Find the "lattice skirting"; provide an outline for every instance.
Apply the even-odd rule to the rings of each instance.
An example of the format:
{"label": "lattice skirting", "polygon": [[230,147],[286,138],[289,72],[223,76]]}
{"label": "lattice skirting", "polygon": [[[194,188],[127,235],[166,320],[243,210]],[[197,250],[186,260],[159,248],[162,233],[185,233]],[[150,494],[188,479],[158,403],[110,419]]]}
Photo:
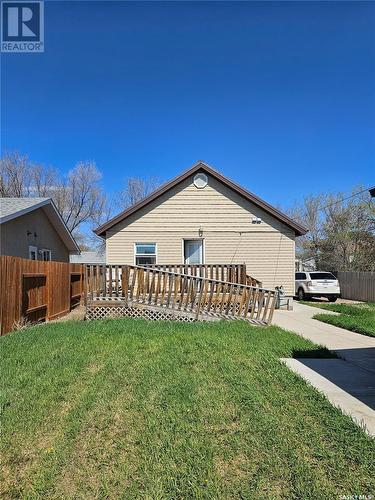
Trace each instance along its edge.
{"label": "lattice skirting", "polygon": [[123,317],[142,318],[153,321],[163,320],[183,322],[195,322],[196,320],[193,316],[169,313],[165,311],[158,311],[150,309],[133,307],[119,306],[98,306],[92,307],[88,306],[85,319],[90,320],[108,318],[114,319]]}
{"label": "lattice skirting", "polygon": [[[208,314],[210,316],[230,319],[236,317],[240,307],[239,301],[230,304],[225,300],[222,304],[222,298],[218,298],[217,303],[213,298],[212,303],[211,310]],[[92,299],[92,303],[99,302],[111,304],[120,303],[124,304],[124,297],[106,296],[99,296]],[[146,301],[141,298],[136,301],[128,300],[129,307],[130,306],[135,303],[140,306],[162,308],[161,304],[150,304]],[[252,308],[255,307],[255,316],[258,310],[258,304],[249,303],[249,312],[251,312]],[[184,307],[178,309],[180,302],[179,297],[177,297],[174,308],[179,311],[183,311]],[[206,314],[203,303],[201,308],[204,315]],[[208,299],[207,297],[205,304],[206,306],[208,303]],[[220,308],[222,312],[218,312]],[[229,306],[227,311],[228,304]]]}

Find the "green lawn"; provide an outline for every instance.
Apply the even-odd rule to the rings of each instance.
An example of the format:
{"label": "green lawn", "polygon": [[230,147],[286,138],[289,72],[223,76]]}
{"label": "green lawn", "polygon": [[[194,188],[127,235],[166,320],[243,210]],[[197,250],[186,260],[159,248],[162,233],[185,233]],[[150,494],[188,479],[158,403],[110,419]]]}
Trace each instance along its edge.
{"label": "green lawn", "polygon": [[305,302],[306,304],[323,309],[340,313],[340,316],[325,314],[324,313],[315,315],[314,318],[333,325],[365,335],[375,337],[375,303],[366,303],[354,305],[344,304],[332,304],[313,302]]}
{"label": "green lawn", "polygon": [[63,498],[189,499],[278,498],[318,499],[337,498],[341,495],[369,495],[375,492],[375,444],[367,435],[316,391],[280,363],[279,357],[330,355],[306,340],[275,327],[252,327],[242,322],[226,322],[203,324],[155,323],[126,319],[49,324],[10,334],[2,338],[2,464],[3,468],[2,497]]}

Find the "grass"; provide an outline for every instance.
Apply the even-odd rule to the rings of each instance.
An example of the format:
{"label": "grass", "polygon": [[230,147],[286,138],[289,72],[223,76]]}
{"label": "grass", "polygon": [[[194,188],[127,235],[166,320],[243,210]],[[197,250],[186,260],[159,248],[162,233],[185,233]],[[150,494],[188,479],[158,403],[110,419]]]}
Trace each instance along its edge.
{"label": "grass", "polygon": [[330,356],[328,352],[300,337],[275,327],[252,327],[243,322],[195,324],[149,323],[142,320],[125,319],[48,324],[9,334],[1,339],[3,366],[2,427],[2,496],[6,498],[144,498],[148,499],[221,498],[289,498],[318,499],[337,498],[341,495],[369,495],[375,491],[375,442],[315,390],[291,372],[279,361],[279,357],[304,356]]}
{"label": "grass", "polygon": [[366,303],[354,305],[344,304],[332,304],[313,302],[305,302],[306,304],[323,309],[340,313],[340,315],[318,314],[313,318],[351,331],[353,331],[368,336],[375,337],[375,303]]}

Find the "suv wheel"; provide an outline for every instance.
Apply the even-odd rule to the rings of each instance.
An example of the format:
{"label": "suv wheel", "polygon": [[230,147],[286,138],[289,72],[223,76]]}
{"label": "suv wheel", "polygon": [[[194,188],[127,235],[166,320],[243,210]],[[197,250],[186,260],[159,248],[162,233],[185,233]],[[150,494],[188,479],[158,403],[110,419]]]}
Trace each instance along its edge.
{"label": "suv wheel", "polygon": [[304,291],[302,288],[299,288],[297,293],[297,297],[300,301],[304,300],[305,296]]}
{"label": "suv wheel", "polygon": [[336,296],[329,296],[328,298],[329,302],[336,302],[337,298]]}

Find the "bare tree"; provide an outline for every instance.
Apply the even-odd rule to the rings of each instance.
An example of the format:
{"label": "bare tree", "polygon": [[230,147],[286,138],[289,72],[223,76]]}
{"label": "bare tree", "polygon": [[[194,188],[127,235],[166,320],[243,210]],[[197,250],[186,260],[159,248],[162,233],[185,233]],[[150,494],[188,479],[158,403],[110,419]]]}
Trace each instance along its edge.
{"label": "bare tree", "polygon": [[97,168],[94,162],[79,162],[74,169],[69,172],[67,178],[62,180],[60,184],[55,190],[53,198],[63,218],[69,229],[73,232],[84,223],[91,222],[95,223],[100,217],[107,202],[106,197],[100,185],[101,174]]}
{"label": "bare tree", "polygon": [[58,181],[58,173],[54,169],[38,164],[34,164],[30,162],[27,156],[22,156],[16,152],[5,154],[0,160],[0,195],[3,197],[46,197],[50,196]]}
{"label": "bare tree", "polygon": [[30,169],[28,158],[26,156],[22,156],[15,152],[7,154],[1,159],[0,168],[0,193],[2,197],[18,197],[29,196],[31,180]]}
{"label": "bare tree", "polygon": [[[375,242],[374,225],[375,205],[366,191],[346,201],[341,194],[334,196],[328,196],[326,200],[326,206],[323,210],[325,215],[324,232],[324,238],[321,244],[321,255],[329,270],[358,271],[370,271],[375,269]],[[353,191],[360,192],[364,188],[360,186]]]}
{"label": "bare tree", "polygon": [[18,153],[11,153],[5,155],[0,161],[0,196],[5,197],[51,197],[55,203],[62,217],[68,228],[82,239],[86,225],[96,225],[98,221],[103,222],[103,213],[108,215],[107,204],[107,199],[100,184],[101,174],[93,161],[80,162],[64,177],[54,169],[31,163],[26,156],[22,156]]}
{"label": "bare tree", "polygon": [[118,202],[124,209],[129,207],[135,204],[148,195],[153,191],[160,185],[160,181],[156,177],[152,177],[146,178],[133,176],[125,179],[125,187],[120,192],[118,196]]}
{"label": "bare tree", "polygon": [[366,191],[362,193],[363,187],[359,186],[353,190],[354,197],[348,199],[341,193],[328,195],[312,196],[305,198],[303,204],[290,211],[291,216],[303,223],[310,232],[296,240],[296,254],[302,260],[313,259],[317,268],[329,271],[368,271],[375,270],[375,205]]}
{"label": "bare tree", "polygon": [[307,196],[301,205],[296,205],[292,210],[288,210],[291,217],[309,229],[308,233],[300,237],[296,240],[296,250],[298,258],[302,260],[314,259],[316,263],[319,259],[320,243],[322,237],[324,217],[319,208],[323,204],[324,196]]}
{"label": "bare tree", "polygon": [[59,184],[59,173],[55,169],[51,168],[47,168],[42,165],[38,164],[34,164],[30,173],[30,179],[31,183],[30,188],[30,195],[41,197],[49,197],[53,196],[54,191],[58,188]]}

